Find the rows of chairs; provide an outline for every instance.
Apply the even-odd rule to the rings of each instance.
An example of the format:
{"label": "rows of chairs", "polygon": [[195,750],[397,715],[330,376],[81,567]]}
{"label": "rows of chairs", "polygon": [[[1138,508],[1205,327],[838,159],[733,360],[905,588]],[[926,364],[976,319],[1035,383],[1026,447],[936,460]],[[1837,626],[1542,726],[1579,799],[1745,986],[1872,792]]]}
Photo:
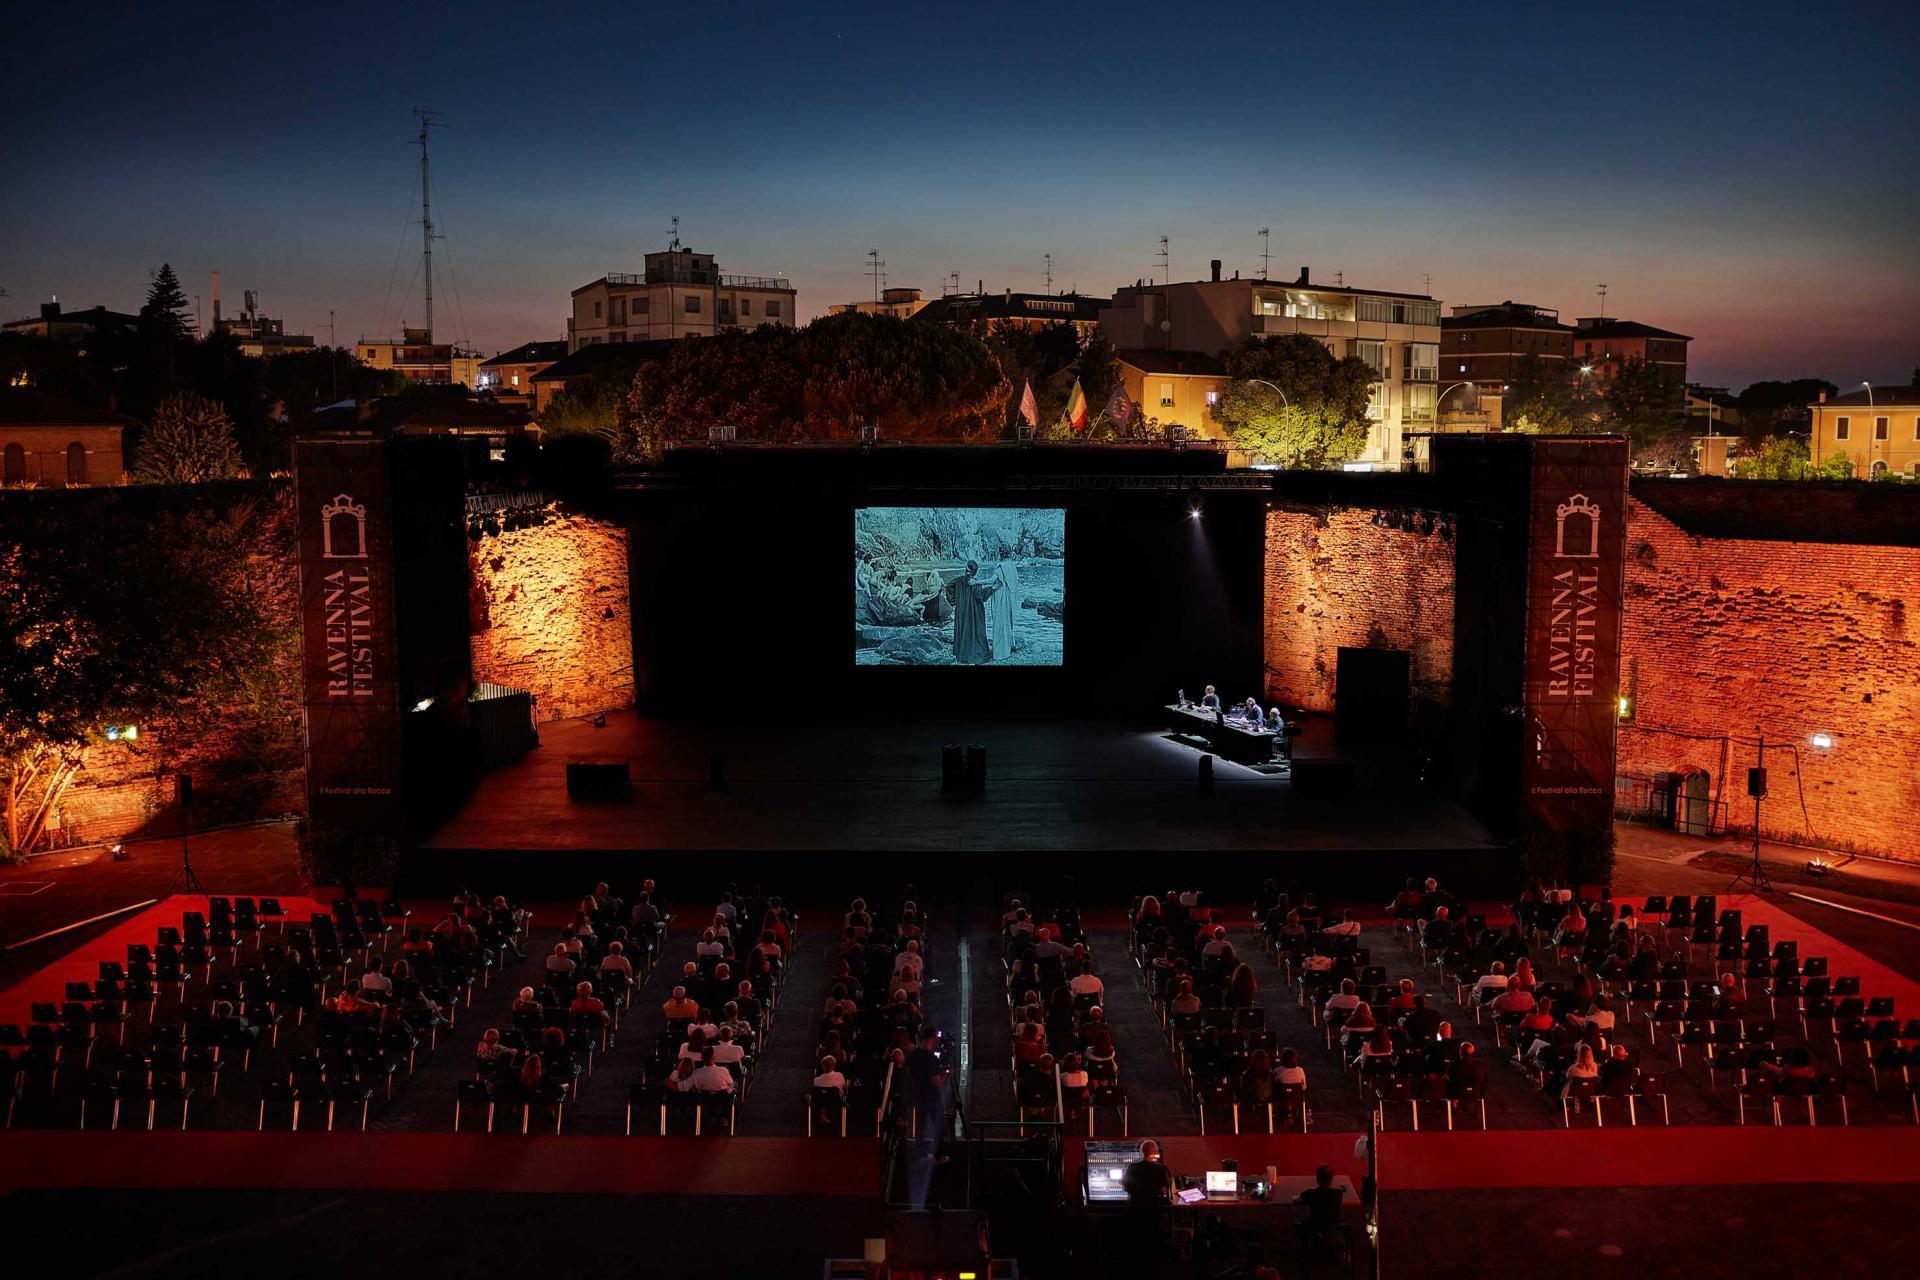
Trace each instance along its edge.
{"label": "rows of chairs", "polygon": [[[821,1012],[815,1028],[814,1071],[805,1090],[806,1134],[847,1136],[851,1124],[878,1137],[892,1125],[919,1122],[904,1104],[904,1059],[923,1021],[921,992],[933,979],[933,960],[927,935],[928,923],[918,904],[910,899],[893,904],[854,898],[843,917],[830,968],[818,996]],[[815,1084],[829,1068],[828,1059],[845,1086]]]}

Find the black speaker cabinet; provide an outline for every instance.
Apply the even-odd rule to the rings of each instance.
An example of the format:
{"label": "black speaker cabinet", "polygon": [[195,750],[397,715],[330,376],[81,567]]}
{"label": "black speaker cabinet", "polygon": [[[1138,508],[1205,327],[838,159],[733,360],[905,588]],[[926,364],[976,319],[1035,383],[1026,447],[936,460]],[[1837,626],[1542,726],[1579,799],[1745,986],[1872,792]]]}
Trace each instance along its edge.
{"label": "black speaker cabinet", "polygon": [[569,797],[578,800],[607,800],[624,798],[630,793],[629,762],[626,758],[588,757],[568,761],[566,768],[566,783]]}

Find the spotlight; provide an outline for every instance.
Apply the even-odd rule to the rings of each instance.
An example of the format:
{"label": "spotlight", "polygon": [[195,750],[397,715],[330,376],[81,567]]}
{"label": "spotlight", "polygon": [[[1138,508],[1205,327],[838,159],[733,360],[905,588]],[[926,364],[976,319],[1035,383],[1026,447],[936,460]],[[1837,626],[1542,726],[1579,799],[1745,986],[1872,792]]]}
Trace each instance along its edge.
{"label": "spotlight", "polygon": [[1834,740],[1830,734],[1823,732],[1812,734],[1810,741],[1814,747],[1823,750],[1830,749],[1833,745]]}
{"label": "spotlight", "polygon": [[434,697],[430,695],[415,703],[411,709],[415,712],[423,712],[431,708],[434,702]]}
{"label": "spotlight", "polygon": [[116,862],[123,862],[128,860],[129,856],[123,844],[115,843],[108,847],[112,860]]}
{"label": "spotlight", "polygon": [[1200,520],[1202,515],[1201,508],[1197,505],[1190,508],[1190,518],[1195,521]]}
{"label": "spotlight", "polygon": [[1805,866],[1805,871],[1810,877],[1823,878],[1828,875],[1832,868],[1831,864],[1819,858],[1809,859]]}
{"label": "spotlight", "polygon": [[605,728],[607,724],[607,716],[603,713],[595,715],[592,721],[593,728]]}

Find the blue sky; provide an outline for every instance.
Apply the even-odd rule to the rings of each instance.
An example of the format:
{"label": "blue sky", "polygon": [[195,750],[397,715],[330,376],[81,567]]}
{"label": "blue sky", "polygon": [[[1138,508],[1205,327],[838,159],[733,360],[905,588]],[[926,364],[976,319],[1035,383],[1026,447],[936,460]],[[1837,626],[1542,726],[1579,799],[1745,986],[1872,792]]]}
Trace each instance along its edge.
{"label": "blue sky", "polygon": [[879,249],[891,282],[936,291],[949,270],[970,287],[1039,289],[1048,252],[1057,284],[1101,292],[1156,272],[1157,237],[1170,236],[1174,277],[1259,268],[1259,227],[1270,227],[1275,276],[1310,264],[1318,279],[1433,293],[1450,303],[1519,299],[1593,315],[1597,282],[1609,283],[1608,311],[1693,334],[1695,378],[1718,383],[1818,373],[1843,383],[1905,381],[1920,358],[1920,99],[1910,74],[1920,6],[1892,5],[1471,5],[1471,14],[1412,5],[755,5],[720,2],[697,6],[8,6],[0,69],[11,89],[0,160],[0,309],[25,315],[40,300],[133,307],[162,259],[199,295],[216,268],[229,306],[252,287],[268,312],[324,339],[330,307],[342,342],[419,320],[413,106],[435,107],[450,126],[433,137],[437,214],[446,231],[436,327],[490,351],[563,332],[569,289],[664,244],[670,217],[729,272],[790,275],[805,315],[868,293],[864,254]]}

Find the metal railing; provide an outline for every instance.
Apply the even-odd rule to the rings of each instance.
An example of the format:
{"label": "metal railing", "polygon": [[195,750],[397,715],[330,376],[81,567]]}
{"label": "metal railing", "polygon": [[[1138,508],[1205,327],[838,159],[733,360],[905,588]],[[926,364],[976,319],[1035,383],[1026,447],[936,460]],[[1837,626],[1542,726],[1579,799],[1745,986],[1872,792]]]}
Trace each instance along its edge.
{"label": "metal railing", "polygon": [[636,286],[673,284],[792,291],[792,285],[785,278],[684,271],[673,271],[650,276],[646,273],[616,272],[605,272],[605,282],[614,286]]}

